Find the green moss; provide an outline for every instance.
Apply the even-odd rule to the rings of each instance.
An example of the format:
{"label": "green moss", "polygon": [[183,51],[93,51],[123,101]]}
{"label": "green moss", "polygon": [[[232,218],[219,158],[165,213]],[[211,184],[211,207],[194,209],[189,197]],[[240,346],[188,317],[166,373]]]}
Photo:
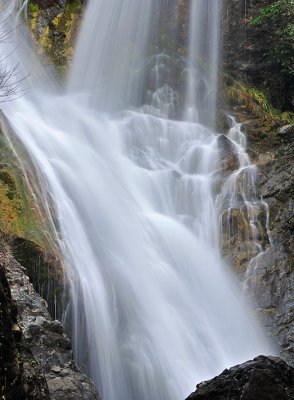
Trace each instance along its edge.
{"label": "green moss", "polygon": [[[62,80],[66,73],[68,64],[72,58],[73,52],[73,46],[82,10],[82,4],[81,0],[74,0],[63,6],[57,6],[54,10],[53,17],[50,8],[36,8],[34,3],[30,2],[28,19],[29,25],[34,35],[40,46],[41,51],[47,56],[47,61],[54,64],[57,74]],[[42,23],[38,24],[40,20]]]}
{"label": "green moss", "polygon": [[40,11],[38,4],[37,4],[30,2],[29,1],[28,8],[30,13],[39,13]]}
{"label": "green moss", "polygon": [[288,123],[290,124],[294,122],[294,114],[289,112],[282,112],[276,108],[272,106],[267,96],[261,91],[253,87],[245,87],[245,89],[252,98],[260,107],[262,111],[266,113],[273,119],[284,123]]}
{"label": "green moss", "polygon": [[64,275],[61,262],[58,257],[49,253],[47,249],[37,245],[33,242],[29,240],[19,238],[15,238],[10,241],[11,252],[16,259],[22,266],[26,268],[27,273],[35,289],[46,301],[48,305],[48,310],[54,319],[62,317],[63,301],[67,302],[67,294],[64,285]]}
{"label": "green moss", "polygon": [[267,6],[259,9],[257,16],[250,21],[250,24],[265,30],[271,24],[273,37],[272,43],[269,47],[265,55],[273,66],[276,66],[280,68],[280,73],[284,74],[287,79],[289,79],[290,83],[294,75],[294,70],[293,66],[294,62],[294,53],[293,49],[294,35],[294,0],[278,0]]}
{"label": "green moss", "polygon": [[74,0],[73,2],[66,6],[65,11],[66,12],[71,12],[69,13],[75,14],[79,12],[81,8],[81,1],[79,0]]}
{"label": "green moss", "polygon": [[0,215],[0,230],[6,234],[26,238],[31,240],[43,246],[46,241],[44,230],[43,222],[37,213],[37,209],[34,200],[33,196],[30,191],[14,156],[5,139],[4,135],[0,132]]}
{"label": "green moss", "polygon": [[258,89],[230,78],[226,80],[231,83],[225,88],[225,98],[228,105],[235,107],[243,107],[247,112],[253,116],[267,120],[270,124],[275,123],[290,124],[294,123],[294,114],[290,112],[282,112],[276,108],[273,107],[265,93]]}

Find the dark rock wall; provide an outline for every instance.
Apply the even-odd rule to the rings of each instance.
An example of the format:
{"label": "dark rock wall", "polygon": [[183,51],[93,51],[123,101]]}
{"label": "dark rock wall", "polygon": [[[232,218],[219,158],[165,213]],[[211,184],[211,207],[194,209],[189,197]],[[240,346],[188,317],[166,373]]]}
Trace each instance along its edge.
{"label": "dark rock wall", "polygon": [[25,269],[10,255],[8,250],[1,247],[0,252],[0,276],[1,280],[0,289],[1,312],[0,316],[1,350],[0,354],[3,359],[3,365],[1,362],[1,389],[6,399],[16,400],[20,399],[51,400],[63,399],[72,400],[99,400],[99,396],[92,382],[86,376],[82,374],[73,362],[71,344],[59,321],[53,321],[48,312],[46,302],[37,294],[25,273]]}
{"label": "dark rock wall", "polygon": [[[271,22],[261,27],[252,25],[250,21],[257,16],[262,8],[270,5],[276,2],[275,0],[224,0],[224,13],[223,17],[224,31],[223,43],[224,49],[224,57],[223,59],[225,70],[234,75],[237,79],[242,80],[264,91],[268,96],[272,104],[279,109],[293,110],[294,104],[294,85],[281,72],[280,68],[272,63],[268,56],[268,52],[277,45],[277,38],[274,32],[282,26],[274,26]],[[294,47],[293,49],[293,58],[294,56]]]}
{"label": "dark rock wall", "polygon": [[272,244],[253,264],[249,273],[248,282],[249,290],[254,297],[256,305],[260,311],[265,323],[274,337],[278,340],[282,357],[292,364],[294,363],[294,246],[293,238],[294,230],[294,204],[293,200],[294,188],[294,126],[274,130],[267,140],[261,140],[251,136],[249,131],[249,138],[252,150],[255,150],[255,160],[259,168],[259,187],[260,193],[269,206],[270,216],[270,229]]}
{"label": "dark rock wall", "polygon": [[[268,332],[279,346],[281,356],[291,363],[294,363],[294,330],[293,326],[294,316],[294,272],[293,217],[294,213],[293,196],[294,179],[293,162],[294,152],[293,117],[280,114],[271,107],[291,108],[292,90],[280,72],[272,66],[267,57],[267,51],[274,46],[274,26],[261,27],[251,25],[249,21],[257,15],[262,7],[272,4],[274,0],[226,0],[224,10],[224,52],[223,56],[224,72],[233,78],[225,81],[225,90],[230,95],[225,95],[225,108],[241,122],[245,122],[244,129],[248,138],[248,149],[252,163],[258,166],[258,194],[268,203],[270,218],[269,222],[271,245],[267,244],[263,253],[250,263],[253,255],[241,246],[237,237],[236,240],[237,246],[230,252],[236,265],[244,261],[243,272],[247,271],[245,284]],[[268,96],[268,100],[259,89]]]}
{"label": "dark rock wall", "polygon": [[18,324],[17,315],[18,311],[15,302],[11,293],[10,283],[6,275],[6,267],[3,261],[3,254],[8,250],[0,244],[0,281],[0,392],[1,398],[8,400],[31,400],[36,399],[45,400],[49,400],[49,395],[47,385],[44,376],[35,368],[36,366],[32,353],[27,349],[23,347],[21,335],[21,330]]}

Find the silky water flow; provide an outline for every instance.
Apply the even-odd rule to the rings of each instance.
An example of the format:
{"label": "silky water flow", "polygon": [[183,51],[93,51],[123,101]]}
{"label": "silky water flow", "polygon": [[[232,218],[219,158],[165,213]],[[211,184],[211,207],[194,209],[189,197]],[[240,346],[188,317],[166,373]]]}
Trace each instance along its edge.
{"label": "silky water flow", "polygon": [[[3,129],[12,130],[30,155],[42,179],[42,193],[47,192],[55,210],[54,220],[70,284],[73,347],[76,361],[87,370],[105,400],[158,400],[163,398],[180,400],[193,391],[197,382],[213,377],[225,368],[260,354],[270,354],[272,350],[233,281],[221,257],[219,247],[219,218],[213,188],[219,153],[216,134],[212,128],[215,117],[220,24],[220,1],[192,1],[186,99],[183,113],[187,120],[175,121],[146,111],[140,102],[144,88],[143,72],[151,34],[150,30],[154,1],[112,0],[89,0],[66,90],[62,94],[52,76],[44,73],[24,26],[14,29],[14,40],[1,44],[1,56],[10,55],[5,61],[12,66],[18,64],[23,77],[29,73],[23,84],[28,89],[24,95],[4,105]],[[202,55],[204,43],[209,45],[208,56],[209,68],[204,77],[192,59],[198,56],[191,47],[196,46]],[[17,8],[2,0],[2,17],[14,24]],[[201,80],[206,127],[199,116],[201,98],[193,92]],[[201,44],[198,35],[205,35],[205,42]],[[208,119],[207,106],[212,114]],[[160,108],[160,95],[156,104]]]}

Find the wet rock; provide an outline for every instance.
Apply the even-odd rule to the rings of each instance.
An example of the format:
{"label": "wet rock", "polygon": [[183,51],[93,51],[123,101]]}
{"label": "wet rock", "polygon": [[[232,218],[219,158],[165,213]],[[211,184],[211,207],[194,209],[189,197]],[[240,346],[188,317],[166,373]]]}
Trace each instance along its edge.
{"label": "wet rock", "polygon": [[[293,323],[294,319],[293,299],[294,247],[293,237],[294,229],[294,154],[293,125],[283,114],[271,115],[266,107],[260,112],[262,104],[258,105],[258,95],[262,103],[264,99],[259,92],[254,101],[258,107],[247,102],[248,98],[247,87],[240,84],[239,97],[241,103],[233,105],[234,115],[239,122],[245,122],[244,127],[247,131],[248,151],[252,162],[256,164],[255,181],[257,189],[255,198],[263,199],[269,207],[269,221],[266,221],[267,217],[265,202],[262,214],[257,216],[258,242],[262,248],[262,253],[250,263],[256,255],[256,251],[246,241],[242,242],[239,234],[230,235],[227,229],[223,229],[223,253],[228,258],[241,279],[246,278],[244,283],[249,289],[249,296],[253,299],[268,333],[280,347],[280,355],[290,363],[294,363]],[[228,208],[231,200],[230,196],[223,197],[223,209]],[[233,0],[227,7],[241,7],[241,3]],[[239,196],[235,196],[237,207],[242,210]],[[237,184],[237,191],[242,193],[242,181]],[[239,30],[238,26],[234,25],[228,28]],[[269,229],[269,237],[267,238],[266,222]],[[238,93],[238,84],[235,89]],[[255,7],[259,6],[256,1]],[[243,187],[246,190],[246,183]]]}
{"label": "wet rock", "polygon": [[21,329],[17,321],[17,309],[11,295],[9,284],[6,277],[6,271],[0,259],[0,397],[7,400],[31,400],[36,399],[45,400],[49,400],[49,395],[45,377],[37,372],[32,364],[32,355],[24,350],[21,355]]}
{"label": "wet rock", "polygon": [[[50,394],[54,399],[63,399],[66,394],[66,400],[72,400],[81,399],[79,400],[97,399],[97,394],[96,390],[93,385],[89,380],[85,379],[80,379],[80,371],[74,371],[70,368],[64,368],[57,372],[57,370],[55,367],[54,373],[49,373],[46,377]],[[77,398],[77,393],[80,395]]]}
{"label": "wet rock", "polygon": [[284,126],[279,129],[279,135],[280,135],[287,138],[288,139],[293,139],[294,135],[294,124],[289,124]]}
{"label": "wet rock", "polygon": [[80,0],[73,1],[69,0],[34,0],[28,7],[29,24],[31,29],[43,52],[55,66],[57,71],[60,75],[64,75],[68,64],[71,61],[73,53],[73,46],[80,21],[82,12],[82,8],[84,1]]}
{"label": "wet rock", "polygon": [[227,136],[223,135],[219,135],[217,139],[218,146],[219,150],[219,168],[223,177],[225,177],[231,174],[231,173],[239,168],[239,162],[238,155],[236,150],[236,146],[234,144]]}
{"label": "wet rock", "polygon": [[34,382],[33,388],[29,392],[36,391],[36,397],[27,397],[28,399],[35,398],[47,400],[69,399],[76,400],[98,400],[99,396],[93,383],[83,374],[79,371],[74,362],[70,342],[59,321],[53,321],[42,298],[36,293],[34,289],[20,264],[7,252],[0,251],[0,266],[5,272],[5,276],[11,295],[11,300],[15,306],[16,312],[14,324],[11,323],[11,333],[14,326],[19,338],[18,351],[22,366],[21,378],[27,387],[27,382]]}
{"label": "wet rock", "polygon": [[61,319],[64,303],[64,299],[67,298],[66,287],[66,282],[63,267],[61,262],[57,255],[52,254],[55,249],[48,243],[47,248],[40,246],[34,242],[24,238],[18,237],[13,237],[10,239],[11,251],[14,257],[26,270],[32,284],[37,292],[47,303],[49,313],[53,319]]}
{"label": "wet rock", "polygon": [[197,390],[185,400],[280,400],[290,400],[294,399],[294,369],[279,358],[260,356],[253,360],[226,370],[221,374],[212,380],[201,383],[197,386]]}
{"label": "wet rock", "polygon": [[249,267],[251,260],[258,255],[261,251],[269,246],[269,241],[266,230],[266,225],[264,212],[261,207],[256,209],[255,222],[255,230],[253,231],[248,218],[248,211],[245,204],[240,202],[239,208],[228,207],[221,214],[221,246],[223,255],[229,262],[233,269],[242,281]]}
{"label": "wet rock", "polygon": [[293,366],[294,354],[294,298],[293,294],[294,280],[293,258],[289,255],[284,247],[276,246],[272,246],[258,257],[250,267],[246,281],[249,293],[254,300],[264,325],[275,341],[279,345],[280,355]]}
{"label": "wet rock", "polygon": [[262,141],[258,134],[254,135],[248,130],[248,137],[251,149],[258,153],[258,184],[261,195],[268,205],[269,209],[269,226],[272,245],[255,259],[248,271],[245,284],[248,286],[249,294],[255,301],[256,306],[267,330],[279,346],[281,356],[293,366],[294,360],[294,298],[293,294],[294,282],[294,243],[293,239],[294,229],[294,203],[293,199],[294,189],[294,141],[289,132],[293,129],[289,125],[281,128],[278,132],[274,132]]}

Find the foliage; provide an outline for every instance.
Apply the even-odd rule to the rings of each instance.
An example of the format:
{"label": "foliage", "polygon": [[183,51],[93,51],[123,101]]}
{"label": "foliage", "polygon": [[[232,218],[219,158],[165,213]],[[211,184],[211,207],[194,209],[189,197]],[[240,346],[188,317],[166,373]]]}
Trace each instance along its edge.
{"label": "foliage", "polygon": [[71,13],[75,14],[79,12],[81,8],[81,1],[79,0],[74,0],[66,7],[68,7],[68,11]]}
{"label": "foliage", "polygon": [[279,125],[284,124],[294,124],[294,114],[289,112],[282,112],[274,107],[270,102],[267,96],[261,91],[255,88],[240,82],[236,81],[232,81],[230,85],[227,87],[225,95],[227,101],[231,106],[235,106],[244,107],[254,116],[261,119],[270,121]]}
{"label": "foliage", "polygon": [[285,75],[290,79],[292,79],[294,75],[294,0],[278,0],[272,4],[261,9],[256,17],[251,20],[250,24],[261,27],[273,26],[273,31],[275,42],[272,48],[268,50],[267,55],[272,64],[278,66]]}
{"label": "foliage", "polygon": [[45,239],[45,235],[38,211],[35,204],[36,198],[32,195],[28,189],[27,184],[19,167],[16,158],[11,149],[9,143],[0,129],[0,231],[8,235],[28,238],[43,246]]}
{"label": "foliage", "polygon": [[39,7],[38,5],[33,3],[29,3],[29,11],[32,13],[38,13],[39,11]]}

